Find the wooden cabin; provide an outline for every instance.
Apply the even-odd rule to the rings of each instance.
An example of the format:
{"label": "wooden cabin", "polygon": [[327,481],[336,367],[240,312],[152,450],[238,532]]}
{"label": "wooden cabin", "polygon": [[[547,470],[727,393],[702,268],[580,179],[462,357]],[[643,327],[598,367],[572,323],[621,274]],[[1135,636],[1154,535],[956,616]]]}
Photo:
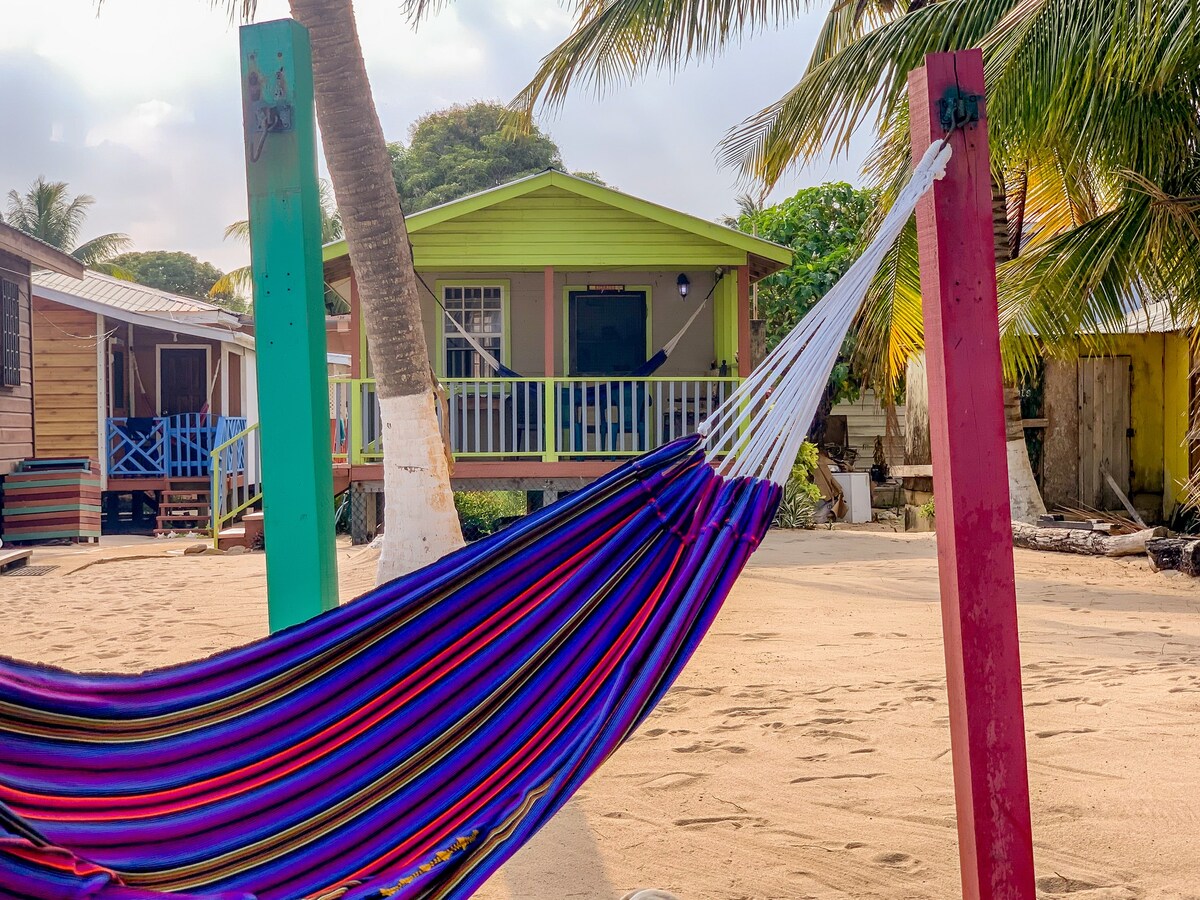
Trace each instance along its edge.
{"label": "wooden cabin", "polygon": [[[431,364],[447,396],[440,413],[455,458],[454,487],[551,492],[576,489],[631,457],[688,433],[748,374],[751,364],[751,285],[792,262],[788,248],[557,171],[548,171],[408,217]],[[328,327],[329,350],[349,356],[351,377],[334,380],[331,414],[336,464],[353,488],[352,503],[374,505],[373,493],[381,489],[383,448],[374,385],[352,262],[344,241],[324,248],[325,281],[349,303],[350,317]],[[673,352],[655,369],[656,354],[667,344]]]}
{"label": "wooden cabin", "polygon": [[66,282],[78,283],[84,274],[84,265],[67,254],[0,222],[0,364],[0,479],[9,473],[17,462],[34,456],[38,446],[34,417],[34,362],[32,334],[33,322],[30,283],[34,269],[45,269]]}
{"label": "wooden cabin", "polygon": [[153,528],[161,533],[208,529],[213,450],[258,421],[254,342],[244,318],[222,307],[88,271],[80,282],[50,271],[34,275],[32,290],[34,369],[39,388],[35,395],[34,418],[39,438],[39,455],[89,456],[100,460],[107,527]]}

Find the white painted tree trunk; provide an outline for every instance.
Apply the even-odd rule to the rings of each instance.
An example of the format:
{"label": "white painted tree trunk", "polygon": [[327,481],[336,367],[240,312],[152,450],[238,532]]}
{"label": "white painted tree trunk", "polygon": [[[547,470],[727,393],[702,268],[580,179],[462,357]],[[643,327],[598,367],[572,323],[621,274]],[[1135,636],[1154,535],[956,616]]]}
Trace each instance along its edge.
{"label": "white painted tree trunk", "polygon": [[1033,474],[1025,441],[1023,437],[1019,440],[1011,440],[1007,442],[1007,463],[1008,467],[1011,513],[1013,521],[1031,524],[1036,523],[1040,515],[1045,515],[1047,511]]}
{"label": "white painted tree trunk", "polygon": [[464,544],[452,493],[447,488],[450,475],[443,442],[436,421],[434,396],[431,391],[421,394],[384,398],[379,401],[383,426],[385,519],[377,581],[383,583],[430,564]]}

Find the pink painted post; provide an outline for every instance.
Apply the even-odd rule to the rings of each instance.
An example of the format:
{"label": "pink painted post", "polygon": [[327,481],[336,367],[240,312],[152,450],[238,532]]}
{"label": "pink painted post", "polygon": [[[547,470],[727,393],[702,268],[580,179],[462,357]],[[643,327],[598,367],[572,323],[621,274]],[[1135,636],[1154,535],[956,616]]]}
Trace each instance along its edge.
{"label": "pink painted post", "polygon": [[556,327],[554,285],[555,270],[553,266],[544,266],[544,376],[549,377],[555,376],[555,351]]}
{"label": "pink painted post", "polygon": [[938,103],[954,93],[978,97],[978,119],[952,134],[953,153],[945,178],[936,183],[917,208],[940,580],[963,895],[968,900],[1034,900],[1035,890],[1002,393],[988,138],[983,99],[985,74],[980,50],[927,55],[925,67],[909,73],[911,130],[914,158],[945,135]]}

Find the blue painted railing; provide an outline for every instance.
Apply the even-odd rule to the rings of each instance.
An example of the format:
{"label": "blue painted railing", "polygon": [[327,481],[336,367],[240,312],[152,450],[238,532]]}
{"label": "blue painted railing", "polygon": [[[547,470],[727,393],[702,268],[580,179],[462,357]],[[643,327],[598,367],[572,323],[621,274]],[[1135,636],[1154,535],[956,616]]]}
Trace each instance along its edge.
{"label": "blue painted railing", "polygon": [[106,441],[108,471],[109,477],[147,477],[206,478],[211,474],[211,451],[246,428],[246,419],[239,417],[226,417],[200,413],[192,413],[158,418],[115,418],[107,420]]}

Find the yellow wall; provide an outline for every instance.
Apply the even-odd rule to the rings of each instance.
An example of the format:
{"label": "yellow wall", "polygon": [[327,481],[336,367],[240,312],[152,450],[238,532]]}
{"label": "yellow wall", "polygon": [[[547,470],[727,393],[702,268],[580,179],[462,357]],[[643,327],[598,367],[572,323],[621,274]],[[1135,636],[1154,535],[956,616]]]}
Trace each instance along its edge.
{"label": "yellow wall", "polygon": [[1164,357],[1164,389],[1163,398],[1164,420],[1164,509],[1168,516],[1183,498],[1183,486],[1188,479],[1189,469],[1188,443],[1190,354],[1187,337],[1180,334],[1169,334],[1165,336]]}
{"label": "yellow wall", "polygon": [[1164,452],[1164,416],[1163,405],[1164,383],[1163,357],[1164,335],[1160,334],[1120,335],[1113,339],[1112,354],[1120,356],[1129,356],[1133,367],[1131,383],[1131,426],[1134,432],[1131,442],[1131,460],[1133,469],[1131,488],[1133,494],[1161,494],[1163,490]]}

